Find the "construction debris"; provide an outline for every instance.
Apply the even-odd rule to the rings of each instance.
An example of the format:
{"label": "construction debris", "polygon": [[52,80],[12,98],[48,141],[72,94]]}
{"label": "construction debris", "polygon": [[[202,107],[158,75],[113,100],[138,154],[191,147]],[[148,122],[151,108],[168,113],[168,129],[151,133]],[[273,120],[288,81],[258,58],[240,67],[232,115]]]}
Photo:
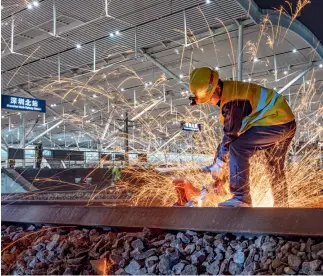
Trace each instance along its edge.
{"label": "construction debris", "polygon": [[145,228],[142,232],[132,233],[122,232],[116,233],[99,229],[90,229],[65,226],[57,227],[42,227],[30,226],[22,227],[1,225],[2,251],[1,274],[28,275],[89,275],[93,274],[124,275],[170,274],[174,275],[217,274],[247,275],[282,274],[295,275],[293,274],[318,275],[323,274],[323,239],[297,238],[288,238],[269,236],[248,237],[229,234],[221,234],[189,231],[185,232],[155,232]]}

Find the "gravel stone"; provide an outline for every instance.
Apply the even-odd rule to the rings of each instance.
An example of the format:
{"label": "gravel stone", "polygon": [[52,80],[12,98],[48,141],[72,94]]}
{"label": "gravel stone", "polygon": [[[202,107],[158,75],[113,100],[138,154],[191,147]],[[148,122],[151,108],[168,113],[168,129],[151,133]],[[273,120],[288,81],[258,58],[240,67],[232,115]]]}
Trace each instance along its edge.
{"label": "gravel stone", "polygon": [[291,268],[296,271],[298,270],[301,263],[301,261],[300,257],[296,256],[292,254],[289,254],[288,257],[288,263]]}
{"label": "gravel stone", "polygon": [[206,269],[207,272],[213,275],[217,275],[220,269],[220,262],[218,261],[214,261],[214,262],[207,266]]}
{"label": "gravel stone", "polygon": [[181,274],[181,273],[185,266],[185,264],[181,262],[179,262],[179,263],[175,265],[172,267],[172,271],[176,274]]}
{"label": "gravel stone", "polygon": [[233,255],[233,260],[234,262],[239,264],[243,264],[245,260],[245,256],[243,252],[239,251],[237,252]]}
{"label": "gravel stone", "polygon": [[128,274],[135,275],[140,268],[141,267],[139,263],[137,261],[133,260],[128,264],[130,265],[126,266],[125,270]]}
{"label": "gravel stone", "polygon": [[191,264],[192,265],[186,265],[184,269],[181,273],[181,275],[196,275],[197,273],[197,267]]}
{"label": "gravel stone", "polygon": [[131,244],[132,248],[135,249],[141,250],[144,249],[144,245],[141,239],[138,239],[134,240]]}

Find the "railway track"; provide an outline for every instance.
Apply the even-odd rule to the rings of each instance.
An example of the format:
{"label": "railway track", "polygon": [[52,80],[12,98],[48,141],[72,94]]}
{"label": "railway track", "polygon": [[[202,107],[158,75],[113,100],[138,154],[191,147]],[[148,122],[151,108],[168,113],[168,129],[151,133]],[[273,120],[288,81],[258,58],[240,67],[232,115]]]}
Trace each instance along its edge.
{"label": "railway track", "polygon": [[89,205],[84,201],[75,201],[67,202],[57,201],[44,204],[32,202],[8,202],[2,203],[2,221],[5,222],[50,224],[61,225],[100,226],[144,228],[178,230],[208,231],[215,232],[267,234],[280,235],[309,236],[323,236],[323,209],[301,208],[191,208],[169,207],[128,207],[126,202],[114,201],[97,201]]}

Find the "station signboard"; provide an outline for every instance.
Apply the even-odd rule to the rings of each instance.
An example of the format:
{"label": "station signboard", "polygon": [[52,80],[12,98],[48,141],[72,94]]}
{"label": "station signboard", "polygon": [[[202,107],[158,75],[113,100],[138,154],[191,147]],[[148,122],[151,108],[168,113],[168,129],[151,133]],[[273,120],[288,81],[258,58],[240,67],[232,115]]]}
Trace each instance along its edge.
{"label": "station signboard", "polygon": [[197,132],[201,131],[201,124],[191,123],[186,122],[182,122],[182,130],[186,131],[190,131]]}
{"label": "station signboard", "polygon": [[44,113],[46,112],[46,101],[44,100],[33,98],[27,98],[18,96],[4,95],[2,93],[1,98],[1,108],[14,110],[25,111],[32,111]]}

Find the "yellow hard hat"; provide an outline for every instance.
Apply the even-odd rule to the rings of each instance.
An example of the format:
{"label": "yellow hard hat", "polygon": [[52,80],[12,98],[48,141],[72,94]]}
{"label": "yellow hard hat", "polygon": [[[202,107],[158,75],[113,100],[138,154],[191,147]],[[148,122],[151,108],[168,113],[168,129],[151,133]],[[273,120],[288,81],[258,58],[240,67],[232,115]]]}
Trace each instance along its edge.
{"label": "yellow hard hat", "polygon": [[219,79],[219,75],[218,72],[207,67],[200,67],[202,68],[198,68],[194,69],[190,75],[190,91],[195,95],[197,104],[201,104],[209,102],[218,84]]}

